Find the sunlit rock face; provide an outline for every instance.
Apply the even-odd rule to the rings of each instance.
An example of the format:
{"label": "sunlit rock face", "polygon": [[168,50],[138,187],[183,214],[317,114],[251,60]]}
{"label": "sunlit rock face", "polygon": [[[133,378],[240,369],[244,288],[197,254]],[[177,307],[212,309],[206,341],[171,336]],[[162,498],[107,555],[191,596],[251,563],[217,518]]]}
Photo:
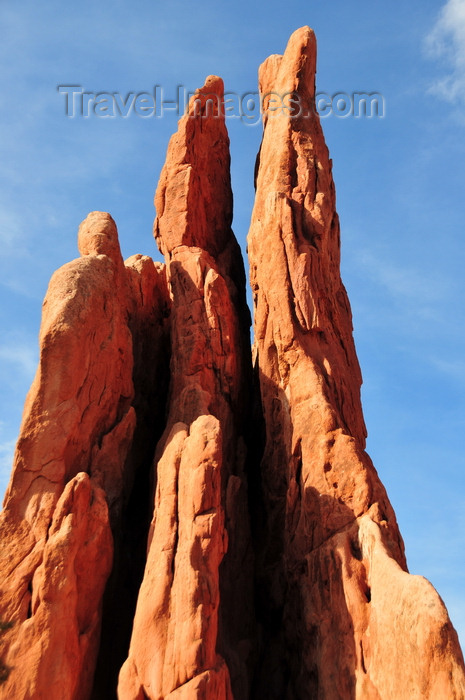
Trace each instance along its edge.
{"label": "sunlit rock face", "polygon": [[[365,450],[365,428],[360,402],[361,376],[353,342],[350,306],[339,273],[340,235],[329,156],[315,107],[316,40],[309,27],[294,32],[283,56],[272,56],[260,66],[259,82],[265,105],[264,132],[259,156],[254,207],[248,241],[255,324],[254,358],[258,372],[266,438],[261,464],[262,515],[257,535],[256,556],[257,588],[261,605],[257,612],[264,639],[256,672],[256,697],[279,698],[372,698],[461,697],[463,693],[463,665],[457,638],[439,596],[425,579],[407,574],[403,544],[389,499]],[[289,109],[275,110],[280,103],[289,104]]]}
{"label": "sunlit rock face", "polygon": [[117,691],[121,700],[135,697],[232,698],[232,686],[238,697],[248,697],[250,658],[255,636],[253,620],[253,562],[248,516],[245,428],[251,372],[250,348],[248,340],[249,313],[245,301],[245,278],[239,246],[231,231],[232,209],[229,168],[229,143],[222,109],[223,82],[213,75],[191,100],[189,111],[180,122],[178,132],[172,137],[155,199],[158,214],[153,231],[165,258],[172,302],[170,384],[165,431],[156,449],[157,483],[144,578],[140,589],[128,657],[122,669]]}
{"label": "sunlit rock face", "polygon": [[26,401],[11,479],[0,518],[0,697],[5,699],[82,700],[180,700],[437,699],[465,697],[464,664],[457,637],[439,595],[423,577],[409,575],[395,515],[365,448],[365,429],[360,400],[361,375],[354,347],[350,307],[339,272],[339,229],[330,161],[314,103],[316,44],[313,32],[305,27],[293,34],[283,56],[273,55],[260,66],[259,80],[264,110],[264,131],[256,170],[256,195],[248,241],[254,309],[254,344],[251,352],[243,259],[232,229],[229,141],[225,124],[223,81],[211,75],[193,97],[170,142],[156,194],[155,240],[166,261],[163,265],[139,254],[123,263],[115,224],[108,213],[92,212],[77,233],[80,257],[54,273],[44,302],[38,370]]}

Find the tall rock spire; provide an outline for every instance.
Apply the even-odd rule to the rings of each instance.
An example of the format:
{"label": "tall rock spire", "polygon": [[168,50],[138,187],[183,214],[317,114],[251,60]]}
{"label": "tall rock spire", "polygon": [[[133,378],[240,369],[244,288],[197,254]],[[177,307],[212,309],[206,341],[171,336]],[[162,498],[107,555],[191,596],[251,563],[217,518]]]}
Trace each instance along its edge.
{"label": "tall rock spire", "polygon": [[113,542],[109,509],[118,508],[122,497],[124,463],[134,428],[131,337],[126,322],[125,273],[114,222],[109,215],[94,211],[81,226],[79,233],[80,258],[62,267],[52,277],[44,303],[40,337],[40,365],[26,401],[11,480],[0,519],[0,563],[1,577],[0,618],[12,626],[1,639],[5,646],[1,658],[10,673],[0,688],[0,698],[49,697],[56,700],[89,695],[99,642],[102,595],[112,564]]}
{"label": "tall rock spire", "polygon": [[[91,697],[99,650],[105,659],[106,637],[111,636],[111,664],[118,661],[127,616],[132,624],[131,579],[137,580],[139,566],[134,554],[134,525],[128,505],[146,456],[133,446],[133,435],[142,434],[146,450],[151,444],[144,425],[154,414],[153,397],[149,407],[143,405],[140,376],[143,364],[145,388],[162,404],[163,328],[166,283],[163,270],[141,256],[123,263],[115,223],[108,213],[92,212],[79,228],[78,244],[81,257],[63,266],[53,275],[44,301],[40,337],[40,364],[27,398],[10,481],[0,519],[0,620],[5,627],[0,638],[0,659],[3,667],[0,698],[47,698],[54,700]],[[138,340],[142,322],[150,351],[142,344],[133,351],[133,338]],[[104,679],[103,698],[116,681]],[[144,512],[144,493],[138,495],[138,512]],[[121,610],[121,597],[125,600],[125,610]],[[104,624],[101,638],[102,606]]]}
{"label": "tall rock spire", "polygon": [[361,377],[353,343],[350,306],[339,274],[339,230],[331,165],[315,106],[316,39],[311,29],[303,27],[292,35],[283,56],[270,56],[259,69],[259,83],[265,109],[254,206],[248,242],[255,315],[255,352],[267,440],[261,466],[263,510],[257,548],[258,610],[263,639],[254,697],[289,698],[461,698],[465,692],[463,661],[456,634],[438,594],[425,579],[407,574],[404,550],[393,510],[365,448],[365,431],[360,402]]}
{"label": "tall rock spire", "polygon": [[253,575],[244,471],[246,454],[243,432],[246,414],[245,387],[250,365],[250,349],[246,341],[249,315],[245,302],[245,277],[239,248],[231,230],[232,208],[229,168],[229,141],[224,120],[222,79],[211,75],[191,99],[188,112],[180,121],[177,133],[171,139],[155,199],[157,210],[154,232],[161,251],[165,254],[172,301],[171,367],[167,425],[156,452],[155,464],[157,488],[144,577],[139,594],[129,655],[121,671],[118,693],[120,700],[148,697],[224,700],[234,697],[248,697],[249,640],[253,632],[252,609]]}

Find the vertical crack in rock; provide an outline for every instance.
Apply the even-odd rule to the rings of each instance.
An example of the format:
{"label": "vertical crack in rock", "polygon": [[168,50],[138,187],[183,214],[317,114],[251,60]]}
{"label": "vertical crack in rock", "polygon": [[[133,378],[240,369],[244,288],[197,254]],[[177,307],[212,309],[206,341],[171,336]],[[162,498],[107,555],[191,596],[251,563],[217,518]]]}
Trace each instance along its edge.
{"label": "vertical crack in rock", "polygon": [[[147,538],[152,514],[154,488],[152,465],[156,445],[164,429],[169,373],[169,340],[170,304],[164,264],[154,263],[149,256],[135,255],[125,261],[127,288],[128,323],[131,334],[134,360],[133,376],[134,390],[133,406],[136,416],[136,423],[132,442],[126,459],[121,502],[113,518],[113,531],[115,542],[113,567],[104,598],[101,646],[95,675],[92,700],[103,700],[115,696],[119,671],[127,655],[138,593],[145,567]],[[108,460],[103,460],[102,470],[107,468]]]}
{"label": "vertical crack in rock", "polygon": [[[256,195],[248,241],[255,314],[255,354],[265,421],[266,443],[261,466],[265,517],[256,543],[259,610],[262,644],[253,693],[253,698],[361,698],[462,697],[464,693],[463,661],[458,641],[439,596],[425,579],[407,574],[404,552],[394,513],[365,449],[365,430],[360,401],[361,376],[353,342],[350,307],[339,273],[339,231],[330,161],[315,107],[316,40],[309,27],[294,32],[283,56],[270,56],[260,68],[259,82],[266,109],[256,184]],[[282,101],[289,106],[294,98],[294,109],[275,109]]]}

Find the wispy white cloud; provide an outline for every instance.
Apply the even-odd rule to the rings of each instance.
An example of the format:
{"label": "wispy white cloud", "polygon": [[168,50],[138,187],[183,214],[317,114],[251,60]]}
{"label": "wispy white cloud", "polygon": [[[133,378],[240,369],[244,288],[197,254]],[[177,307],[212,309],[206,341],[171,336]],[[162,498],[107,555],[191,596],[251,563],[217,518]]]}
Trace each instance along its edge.
{"label": "wispy white cloud", "polygon": [[458,382],[465,383],[465,362],[461,359],[447,359],[436,357],[430,358],[430,360],[434,367]]}
{"label": "wispy white cloud", "polygon": [[427,305],[433,305],[444,300],[450,292],[449,283],[438,275],[435,276],[430,272],[402,264],[396,264],[394,260],[382,259],[379,255],[365,249],[358,256],[357,263],[362,266],[372,281],[386,290],[391,298],[405,305],[412,303],[418,314],[418,305],[423,308]]}
{"label": "wispy white cloud", "polygon": [[2,477],[4,476],[8,477],[10,473],[12,465],[15,446],[16,440],[10,440],[0,444],[0,473]]}
{"label": "wispy white cloud", "polygon": [[15,446],[19,430],[22,402],[35,373],[38,361],[37,342],[32,342],[24,332],[9,333],[0,345],[0,383],[5,399],[0,409],[0,509],[3,495],[9,479],[12,466]]}
{"label": "wispy white cloud", "polygon": [[430,260],[404,261],[381,247],[374,246],[374,251],[362,248],[351,258],[353,287],[350,291],[358,340],[384,337],[392,352],[400,352],[404,358],[409,355],[416,363],[420,360],[423,365],[428,365],[436,377],[442,377],[461,384],[465,383],[465,364],[462,360],[463,343],[461,297],[461,286],[453,276],[448,276],[440,266],[436,269]]}
{"label": "wispy white cloud", "polygon": [[3,496],[10,477],[12,466],[16,440],[6,435],[7,432],[2,421],[0,421],[0,437],[1,435],[0,444],[0,508],[3,500]]}
{"label": "wispy white cloud", "polygon": [[16,253],[18,252],[18,247],[24,243],[24,229],[20,217],[16,212],[8,210],[6,206],[0,206],[0,243],[3,255],[8,254],[13,251]]}
{"label": "wispy white cloud", "polygon": [[38,361],[38,354],[35,347],[27,344],[14,343],[0,345],[0,360],[3,366],[9,368],[14,367],[28,378],[32,379],[36,369]]}
{"label": "wispy white cloud", "polygon": [[429,89],[432,93],[452,103],[465,102],[465,0],[448,0],[444,5],[432,30],[426,38],[426,49],[431,57],[440,60],[447,72],[433,83]]}

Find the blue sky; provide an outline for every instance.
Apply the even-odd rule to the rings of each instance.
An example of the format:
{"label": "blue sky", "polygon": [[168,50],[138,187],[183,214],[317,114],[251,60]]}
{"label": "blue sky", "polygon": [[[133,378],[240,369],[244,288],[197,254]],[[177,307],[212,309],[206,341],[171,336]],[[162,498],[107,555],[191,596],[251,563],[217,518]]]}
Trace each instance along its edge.
{"label": "blue sky", "polygon": [[[291,32],[306,23],[316,31],[319,49],[317,87],[325,93],[375,91],[383,94],[386,108],[384,119],[326,118],[323,125],[333,161],[342,236],[342,272],[353,309],[356,344],[364,378],[363,403],[369,435],[368,449],[392,500],[405,541],[410,571],[429,577],[444,599],[461,638],[465,643],[465,503],[464,412],[465,380],[464,268],[465,96],[465,0],[417,1],[389,4],[381,0],[264,2],[171,0],[168,4],[146,0],[67,3],[56,0],[0,0],[0,24],[2,28],[0,86],[0,326],[0,492],[6,487],[24,399],[36,367],[41,304],[51,273],[77,255],[76,234],[80,221],[93,209],[109,211],[117,222],[124,257],[138,252],[157,256],[151,233],[154,212],[152,200],[170,134],[176,130],[177,114],[168,112],[163,118],[68,118],[57,86],[76,84],[91,92],[151,92],[156,84],[163,86],[166,97],[174,96],[178,83],[193,91],[211,72],[222,76],[229,91],[256,91],[257,66],[271,53],[282,53]],[[229,118],[235,210],[234,230],[244,246],[253,200],[253,169],[261,128]]]}

